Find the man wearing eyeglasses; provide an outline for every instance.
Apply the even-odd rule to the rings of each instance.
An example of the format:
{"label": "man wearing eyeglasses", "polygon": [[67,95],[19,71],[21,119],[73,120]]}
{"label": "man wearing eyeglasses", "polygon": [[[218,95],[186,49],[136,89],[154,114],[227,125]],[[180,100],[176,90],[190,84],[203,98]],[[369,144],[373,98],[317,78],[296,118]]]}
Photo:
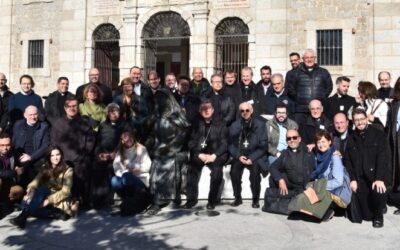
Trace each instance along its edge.
{"label": "man wearing eyeglasses", "polygon": [[265,123],[253,116],[253,108],[251,104],[247,102],[244,102],[239,105],[240,118],[233,123],[229,129],[228,150],[233,159],[231,165],[231,172],[230,172],[235,199],[231,205],[236,207],[242,204],[241,189],[241,180],[244,168],[250,170],[250,185],[253,197],[252,206],[254,208],[259,208],[260,185],[261,179],[261,169],[265,171],[268,167],[267,151],[268,141],[266,130]]}
{"label": "man wearing eyeglasses", "polygon": [[288,146],[288,148],[282,151],[279,158],[271,164],[270,169],[271,176],[270,179],[270,188],[279,188],[280,195],[288,195],[290,191],[294,191],[294,194],[302,192],[309,181],[310,172],[315,168],[316,163],[314,154],[308,151],[306,145],[302,143],[302,140],[297,130],[289,129],[286,134],[286,139]]}
{"label": "man wearing eyeglasses", "polygon": [[378,228],[383,227],[384,220],[383,215],[383,209],[385,208],[387,196],[386,187],[389,177],[389,146],[387,138],[384,132],[372,126],[368,125],[367,115],[364,109],[353,109],[352,116],[353,122],[356,128],[354,132],[350,137],[347,144],[344,161],[344,164],[348,171],[351,179],[350,186],[352,190],[356,195],[360,204],[363,220],[372,220],[373,227]]}
{"label": "man wearing eyeglasses", "polygon": [[352,130],[349,126],[349,120],[348,120],[346,115],[345,114],[340,112],[335,115],[333,120],[334,124],[333,141],[334,144],[337,150],[339,150],[340,154],[344,156],[349,136],[351,135],[353,131]]}
{"label": "man wearing eyeglasses", "polygon": [[193,125],[193,129],[189,140],[190,158],[190,165],[188,170],[187,189],[187,203],[185,204],[185,208],[191,208],[197,204],[198,192],[198,184],[203,166],[207,166],[211,170],[210,179],[210,189],[208,199],[207,209],[212,210],[214,209],[217,202],[219,188],[223,179],[223,167],[227,159],[228,154],[227,147],[227,142],[228,130],[224,121],[222,121],[215,116],[212,100],[206,99],[201,102],[199,110],[202,119]]}
{"label": "man wearing eyeglasses", "polygon": [[293,129],[298,130],[298,126],[296,122],[288,118],[288,110],[287,106],[283,103],[278,103],[275,110],[275,114],[273,118],[267,122],[268,144],[268,156],[269,164],[272,164],[281,154],[281,152],[287,148],[286,138],[285,138],[287,130]]}

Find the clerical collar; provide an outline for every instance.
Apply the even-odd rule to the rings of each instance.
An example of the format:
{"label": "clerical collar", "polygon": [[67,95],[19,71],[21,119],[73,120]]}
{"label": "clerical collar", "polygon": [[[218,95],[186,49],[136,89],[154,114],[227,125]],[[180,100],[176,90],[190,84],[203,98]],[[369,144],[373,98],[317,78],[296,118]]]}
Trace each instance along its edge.
{"label": "clerical collar", "polygon": [[339,93],[337,93],[338,98],[342,98],[343,96]]}
{"label": "clerical collar", "polygon": [[345,131],[345,132],[340,135],[341,140],[343,140],[347,138],[348,130]]}
{"label": "clerical collar", "polygon": [[289,149],[293,152],[297,152],[299,150],[296,148],[291,148]]}

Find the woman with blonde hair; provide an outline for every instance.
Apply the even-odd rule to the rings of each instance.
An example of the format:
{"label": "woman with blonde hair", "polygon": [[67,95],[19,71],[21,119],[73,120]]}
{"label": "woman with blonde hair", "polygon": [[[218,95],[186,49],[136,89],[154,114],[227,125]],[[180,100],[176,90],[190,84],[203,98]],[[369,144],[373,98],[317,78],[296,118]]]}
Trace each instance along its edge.
{"label": "woman with blonde hair", "polygon": [[93,130],[97,131],[100,123],[104,122],[106,120],[106,116],[105,107],[103,103],[102,105],[102,100],[103,94],[100,89],[96,84],[89,84],[84,90],[83,94],[84,98],[84,103],[79,104],[79,109],[80,115],[88,117]]}

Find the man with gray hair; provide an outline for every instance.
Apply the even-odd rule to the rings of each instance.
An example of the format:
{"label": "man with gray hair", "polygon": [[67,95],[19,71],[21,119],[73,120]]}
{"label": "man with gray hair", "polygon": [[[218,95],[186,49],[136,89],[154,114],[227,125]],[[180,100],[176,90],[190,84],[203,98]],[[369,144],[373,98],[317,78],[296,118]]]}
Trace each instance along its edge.
{"label": "man with gray hair", "polygon": [[319,66],[316,62],[316,54],[314,50],[307,48],[303,54],[303,61],[300,65],[286,80],[286,84],[289,96],[293,99],[296,105],[295,115],[295,119],[299,124],[305,123],[308,111],[308,105],[311,100],[315,99],[319,99],[323,104],[330,94],[333,88],[333,84],[330,73],[325,69]]}
{"label": "man with gray hair", "polygon": [[288,95],[287,89],[285,88],[283,75],[280,73],[274,73],[271,77],[271,79],[272,91],[269,91],[267,95],[267,101],[266,114],[269,115],[273,116],[275,113],[277,104],[282,103],[286,105],[287,107],[288,114],[290,118],[293,118],[295,110],[294,102],[293,101]]}

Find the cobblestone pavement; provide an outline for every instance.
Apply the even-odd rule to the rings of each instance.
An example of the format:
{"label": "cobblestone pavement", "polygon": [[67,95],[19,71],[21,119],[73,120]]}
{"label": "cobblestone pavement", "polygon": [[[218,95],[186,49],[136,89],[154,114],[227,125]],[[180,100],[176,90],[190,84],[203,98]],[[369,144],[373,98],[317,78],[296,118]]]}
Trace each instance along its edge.
{"label": "cobblestone pavement", "polygon": [[364,222],[360,224],[353,224],[343,217],[334,217],[331,221],[324,223],[319,223],[300,220],[288,220],[286,216],[265,213],[258,209],[252,209],[249,200],[241,206],[234,208],[226,204],[217,206],[216,210],[220,212],[219,216],[212,217],[196,215],[196,211],[204,212],[206,201],[201,201],[195,210],[189,210],[166,208],[156,216],[138,215],[134,217],[122,217],[110,215],[110,210],[89,211],[76,218],[65,221],[53,221],[29,219],[26,229],[20,230],[10,224],[9,219],[17,216],[16,212],[0,221],[0,249],[137,249],[284,249],[400,249],[400,216],[393,215],[394,208],[390,206],[385,217],[385,227],[378,229],[373,228],[371,222]]}

